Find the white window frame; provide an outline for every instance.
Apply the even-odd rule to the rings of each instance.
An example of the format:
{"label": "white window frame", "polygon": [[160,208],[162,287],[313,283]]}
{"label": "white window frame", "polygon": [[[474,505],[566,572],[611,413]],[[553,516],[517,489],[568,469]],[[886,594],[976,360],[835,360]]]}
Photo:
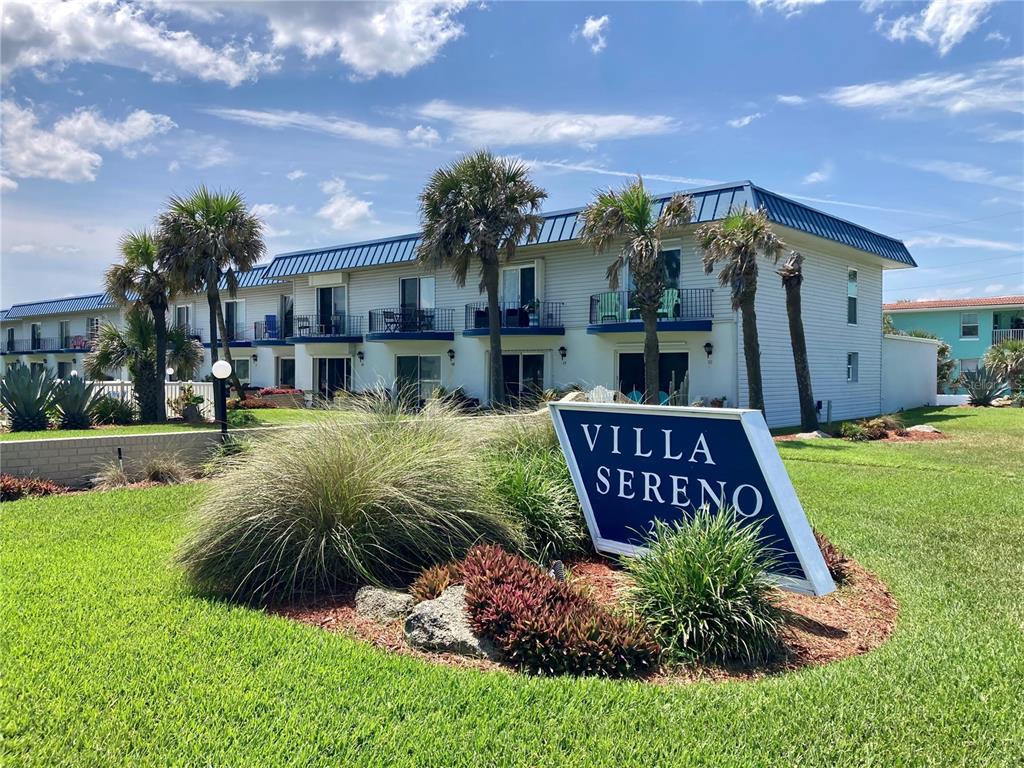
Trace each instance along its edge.
{"label": "white window frame", "polygon": [[86,324],[87,337],[93,340],[97,336],[102,323],[102,318],[97,316],[87,317]]}
{"label": "white window frame", "polygon": [[[420,399],[428,400],[435,390],[439,387],[444,386],[444,376],[443,355],[439,354],[428,354],[412,353],[410,354],[396,354],[394,357],[394,370],[395,382],[398,382],[398,359],[401,357],[413,357],[417,358],[417,385],[419,388]],[[438,379],[423,379],[421,374],[422,372],[422,358],[437,358],[438,362]],[[435,385],[424,394],[424,382],[430,382]]]}
{"label": "white window frame", "polygon": [[[227,304],[232,303],[236,304],[235,313],[235,330],[242,328],[242,334],[241,338],[245,338],[245,327],[247,323],[247,316],[245,302],[245,298],[230,298],[222,301],[222,311],[224,311],[225,321],[225,325],[227,325],[227,313],[226,308]],[[241,316],[242,321],[239,324],[239,316]]]}
{"label": "white window frame", "polygon": [[960,373],[977,371],[980,363],[980,358],[961,358],[958,362]]}
{"label": "white window frame", "polygon": [[[980,313],[976,312],[960,312],[960,340],[978,340],[980,337]],[[964,335],[964,329],[965,325],[969,326],[973,325],[975,329],[975,333],[972,335]],[[974,316],[974,323],[965,323],[964,318]]]}
{"label": "white window frame", "polygon": [[501,268],[500,287],[501,293],[499,300],[503,303],[509,303],[513,301],[520,302],[521,296],[514,299],[505,295],[505,275],[509,272],[517,272],[517,289],[521,282],[521,278],[518,278],[518,273],[525,268],[532,268],[534,271],[534,293],[536,300],[541,301],[543,296],[542,291],[540,262],[537,260],[527,262],[523,262],[505,266]]}
{"label": "white window frame", "polygon": [[[189,329],[193,329],[193,304],[189,303],[183,304],[174,304],[172,311],[172,323],[173,327],[177,327],[181,325]],[[185,310],[186,316],[186,322],[182,324],[178,322],[178,313],[179,309]]]}
{"label": "white window frame", "polygon": [[846,379],[848,383],[859,383],[859,352],[847,352],[846,365]]}
{"label": "white window frame", "polygon": [[[294,365],[296,358],[293,356],[278,356],[275,360],[275,366],[274,377],[275,387],[282,388],[285,386],[281,380],[281,362],[287,360],[292,360]],[[294,370],[295,381],[289,386],[296,387],[297,383],[297,367]]]}
{"label": "white window frame", "polygon": [[[251,369],[252,365],[250,357],[245,356],[242,356],[232,359],[235,364],[235,371],[241,383],[246,384],[251,383]],[[246,376],[238,372],[238,364],[244,363],[246,368]]]}
{"label": "white window frame", "polygon": [[[846,309],[848,326],[855,326],[859,324],[859,273],[857,269],[853,268],[848,268],[847,273],[847,305]],[[853,299],[852,310],[853,308],[853,322],[850,321],[850,310],[851,308],[850,299]]]}

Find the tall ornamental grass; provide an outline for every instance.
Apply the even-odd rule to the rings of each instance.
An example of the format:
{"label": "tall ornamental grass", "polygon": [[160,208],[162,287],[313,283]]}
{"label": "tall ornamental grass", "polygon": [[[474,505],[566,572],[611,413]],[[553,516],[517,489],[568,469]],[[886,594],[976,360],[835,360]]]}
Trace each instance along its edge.
{"label": "tall ornamental grass", "polygon": [[668,658],[676,661],[737,662],[750,665],[768,662],[780,651],[780,634],[785,624],[785,613],[777,604],[769,572],[778,566],[776,556],[760,542],[760,524],[741,524],[731,509],[713,513],[705,506],[688,519],[673,526],[657,520],[649,536],[647,555],[626,560],[626,567],[635,582],[630,592],[634,609],[643,617]]}
{"label": "tall ornamental grass", "polygon": [[195,527],[178,554],[192,582],[205,591],[252,603],[279,602],[359,583],[401,585],[409,582],[428,566],[460,559],[475,543],[490,542],[512,547],[522,546],[520,528],[508,514],[487,475],[479,433],[442,404],[433,403],[420,414],[369,409],[278,432],[270,439],[255,441],[247,455],[225,459],[228,468],[214,479],[212,490],[200,506]]}

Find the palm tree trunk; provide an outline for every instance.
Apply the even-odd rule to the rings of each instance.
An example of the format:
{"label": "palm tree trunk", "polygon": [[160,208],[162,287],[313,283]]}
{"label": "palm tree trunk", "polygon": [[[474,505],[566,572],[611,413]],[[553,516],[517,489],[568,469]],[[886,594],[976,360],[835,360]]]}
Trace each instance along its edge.
{"label": "palm tree trunk", "polygon": [[154,319],[156,358],[156,369],[154,373],[154,382],[161,395],[158,399],[156,417],[159,422],[167,421],[166,407],[165,386],[164,387],[167,354],[167,310],[166,303],[162,301],[156,301],[149,307]]}
{"label": "palm tree trunk", "polygon": [[209,311],[209,323],[210,343],[211,363],[217,362],[219,358],[218,347],[218,310],[220,305],[219,294],[216,284],[211,287],[208,283],[207,292],[207,296]]}
{"label": "palm tree trunk", "polygon": [[754,304],[754,296],[744,298],[740,306],[743,335],[743,347],[748,383],[748,408],[757,409],[765,413],[763,390],[760,362],[759,342]]}
{"label": "palm tree trunk", "polygon": [[816,431],[819,427],[813,394],[802,317],[800,283],[800,279],[783,279],[786,295],[786,305],[800,407],[801,421],[801,429],[806,432]]}
{"label": "palm tree trunk", "polygon": [[217,320],[220,330],[222,347],[225,361],[231,365],[231,383],[240,399],[244,397],[243,389],[239,378],[234,368],[229,343],[231,337],[228,333],[221,303],[218,300],[217,307]]}
{"label": "palm tree trunk", "polygon": [[155,372],[150,368],[155,364],[146,356],[139,360],[135,367],[136,376],[132,377],[135,391],[135,396],[139,409],[139,418],[142,423],[151,423],[157,420],[158,404],[163,398],[156,386]]}
{"label": "palm tree trunk", "polygon": [[503,374],[503,363],[501,337],[501,310],[499,302],[499,283],[500,273],[495,259],[486,258],[484,262],[483,271],[483,281],[487,295],[488,305],[490,355],[491,407],[502,406],[505,402],[505,386]]}
{"label": "palm tree trunk", "polygon": [[641,307],[641,315],[644,327],[644,348],[645,388],[644,402],[650,404],[659,404],[660,362],[660,354],[659,341],[657,333],[658,307]]}

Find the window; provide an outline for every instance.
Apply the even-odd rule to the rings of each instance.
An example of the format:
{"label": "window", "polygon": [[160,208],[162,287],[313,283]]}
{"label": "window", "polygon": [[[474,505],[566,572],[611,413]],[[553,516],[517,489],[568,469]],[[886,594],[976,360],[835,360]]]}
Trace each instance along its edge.
{"label": "window", "polygon": [[408,398],[415,398],[420,401],[428,400],[434,391],[441,386],[441,356],[396,356],[396,385],[399,395]]}
{"label": "window", "polygon": [[295,358],[278,358],[277,363],[277,386],[283,388],[295,388]]}
{"label": "window", "polygon": [[392,322],[385,318],[385,324],[397,326],[393,330],[404,331],[430,331],[435,329],[435,280],[432,276],[418,278],[401,278],[400,283],[400,310],[397,317]]}
{"label": "window", "polygon": [[286,338],[294,335],[294,303],[293,296],[289,295],[281,295],[279,302],[280,323],[277,338]]}
{"label": "window", "polygon": [[189,329],[191,326],[191,307],[188,305],[176,305],[174,309],[174,326],[185,329]]}
{"label": "window", "polygon": [[6,351],[14,351],[15,347],[15,328],[7,328],[6,331]]}
{"label": "window", "polygon": [[59,321],[59,337],[58,343],[61,349],[67,349],[71,347],[71,342],[70,321]]}
{"label": "window", "polygon": [[240,381],[244,384],[248,384],[250,380],[250,359],[246,357],[240,357],[238,358],[233,358],[233,369]]}
{"label": "window", "polygon": [[320,396],[327,399],[332,399],[337,391],[348,391],[351,386],[351,358],[345,357],[335,358],[318,358],[314,360],[316,383],[316,389]]}
{"label": "window", "polygon": [[30,362],[30,370],[33,375],[37,375],[41,373],[46,370],[44,363],[38,362]]}
{"label": "window", "polygon": [[[671,395],[681,391],[687,382],[688,364],[688,352],[660,352],[659,357],[659,403],[664,404],[668,403]],[[642,353],[624,352],[618,354],[618,389],[632,400],[639,402],[643,400],[645,385],[645,372],[644,357]]]}
{"label": "window", "polygon": [[536,270],[535,265],[504,268],[502,272],[502,302],[518,306],[524,306],[537,299]]}
{"label": "window", "polygon": [[960,314],[960,337],[966,339],[977,339],[979,336],[979,317],[977,312],[965,312]]}
{"label": "window", "polygon": [[326,335],[346,335],[346,330],[347,286],[335,286],[318,288],[318,323]]}
{"label": "window", "polygon": [[[681,252],[677,249],[673,249],[660,252],[664,265],[664,276],[666,289],[679,288],[680,282],[681,260]],[[635,283],[633,279],[633,275],[628,271],[628,263],[623,270],[624,274],[622,283],[627,289],[631,291],[635,289]]]}
{"label": "window", "polygon": [[31,350],[37,350],[42,348],[42,340],[41,335],[42,331],[42,327],[40,323],[31,323],[30,330]]}
{"label": "window", "polygon": [[544,353],[526,353],[524,354],[502,354],[504,387],[506,394],[513,399],[523,397],[535,396],[544,390]]}
{"label": "window", "polygon": [[99,332],[101,321],[100,317],[91,317],[87,319],[87,334],[90,340],[95,339]]}
{"label": "window", "polygon": [[847,382],[859,382],[859,353],[852,352],[847,354]]}
{"label": "window", "polygon": [[848,282],[847,321],[849,325],[857,325],[857,306],[858,284],[858,270],[848,269]]}
{"label": "window", "polygon": [[236,301],[227,301],[223,303],[224,316],[225,326],[229,341],[236,340],[244,338],[245,312],[245,305],[244,300],[238,300]]}
{"label": "window", "polygon": [[959,360],[960,366],[960,371],[961,373],[978,371],[979,358],[968,358]]}
{"label": "window", "polygon": [[62,380],[70,378],[72,369],[70,362],[58,362],[57,367],[57,377]]}

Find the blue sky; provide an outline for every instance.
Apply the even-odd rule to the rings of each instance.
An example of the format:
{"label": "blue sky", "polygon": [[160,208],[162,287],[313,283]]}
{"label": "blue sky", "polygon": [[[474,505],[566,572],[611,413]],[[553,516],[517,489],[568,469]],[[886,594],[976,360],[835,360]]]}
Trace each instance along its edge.
{"label": "blue sky", "polygon": [[266,221],[270,254],[417,230],[416,196],[431,170],[480,145],[524,159],[549,195],[548,210],[584,204],[594,190],[641,171],[656,192],[745,179],[906,241],[921,268],[887,274],[885,299],[1024,293],[1024,5],[1017,3],[820,3],[813,0],[683,3],[328,3],[75,0],[64,3],[7,1],[3,6],[0,303],[10,303],[94,291],[123,231],[148,226],[169,195],[203,184],[240,190]]}

